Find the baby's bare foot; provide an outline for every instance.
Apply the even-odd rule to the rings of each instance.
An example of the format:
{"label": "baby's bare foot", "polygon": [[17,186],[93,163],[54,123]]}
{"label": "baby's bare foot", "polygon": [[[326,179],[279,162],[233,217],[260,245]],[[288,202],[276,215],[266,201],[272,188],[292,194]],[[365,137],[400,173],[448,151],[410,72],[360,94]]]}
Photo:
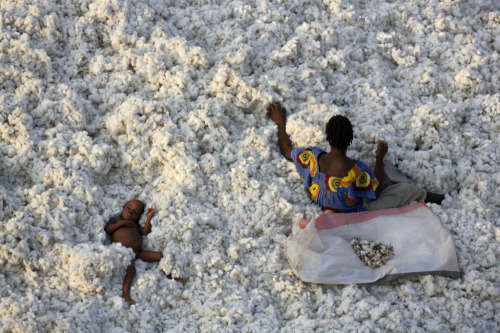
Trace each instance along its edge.
{"label": "baby's bare foot", "polygon": [[167,274],[163,273],[168,277],[166,278],[173,279],[178,282],[182,283],[184,286],[187,282],[187,279],[185,278],[173,278],[171,274]]}
{"label": "baby's bare foot", "polygon": [[174,280],[183,284],[184,286],[187,282],[187,279],[185,278],[175,278]]}
{"label": "baby's bare foot", "polygon": [[131,299],[131,297],[127,295],[128,296],[124,295],[123,296],[123,297],[128,304],[132,305],[136,305],[137,303]]}

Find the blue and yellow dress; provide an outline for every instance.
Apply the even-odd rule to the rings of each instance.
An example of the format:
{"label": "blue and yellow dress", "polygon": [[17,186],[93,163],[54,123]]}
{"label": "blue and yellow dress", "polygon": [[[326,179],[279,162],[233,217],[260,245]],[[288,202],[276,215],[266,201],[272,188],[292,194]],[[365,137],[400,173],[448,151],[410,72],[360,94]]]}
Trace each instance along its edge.
{"label": "blue and yellow dress", "polygon": [[353,168],[348,172],[347,176],[342,178],[329,176],[319,170],[319,155],[326,152],[316,146],[311,148],[297,148],[292,151],[292,159],[301,177],[304,181],[304,187],[309,191],[312,201],[321,207],[323,211],[332,212],[340,212],[344,213],[366,211],[362,206],[363,198],[372,199],[376,199],[375,191],[379,184],[372,171],[367,165],[360,161],[357,161]]}

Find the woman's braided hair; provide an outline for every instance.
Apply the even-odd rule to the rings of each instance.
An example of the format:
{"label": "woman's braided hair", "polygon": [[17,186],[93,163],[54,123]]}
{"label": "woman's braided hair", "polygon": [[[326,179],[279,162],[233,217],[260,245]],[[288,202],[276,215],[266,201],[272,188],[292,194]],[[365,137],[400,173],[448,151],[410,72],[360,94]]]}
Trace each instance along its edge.
{"label": "woman's braided hair", "polygon": [[327,140],[331,147],[337,148],[341,150],[345,153],[350,145],[353,139],[353,132],[352,125],[348,118],[340,115],[336,115],[331,117],[326,126],[326,130]]}

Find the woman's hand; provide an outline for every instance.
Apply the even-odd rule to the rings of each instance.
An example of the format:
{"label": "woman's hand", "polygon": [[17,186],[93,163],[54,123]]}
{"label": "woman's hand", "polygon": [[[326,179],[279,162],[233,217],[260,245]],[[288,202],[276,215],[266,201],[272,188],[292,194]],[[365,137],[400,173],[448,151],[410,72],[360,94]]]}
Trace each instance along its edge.
{"label": "woman's hand", "polygon": [[386,142],[382,140],[380,140],[379,139],[378,144],[376,151],[376,158],[377,160],[381,159],[383,160],[388,151],[388,146]]}
{"label": "woman's hand", "polygon": [[278,101],[277,103],[273,103],[268,106],[266,110],[267,110],[267,116],[272,120],[279,126],[285,126],[286,124],[286,109],[283,107],[281,105]]}
{"label": "woman's hand", "polygon": [[280,152],[289,160],[292,160],[291,153],[293,149],[291,141],[289,136],[286,131],[286,109],[278,102],[270,104],[267,108],[267,116],[272,120],[278,125],[278,144],[280,148]]}

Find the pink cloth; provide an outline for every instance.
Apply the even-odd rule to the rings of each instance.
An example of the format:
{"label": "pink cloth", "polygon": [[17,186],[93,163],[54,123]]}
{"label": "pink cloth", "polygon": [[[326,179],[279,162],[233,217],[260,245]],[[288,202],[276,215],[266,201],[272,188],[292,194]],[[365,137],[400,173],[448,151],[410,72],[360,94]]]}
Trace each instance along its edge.
{"label": "pink cloth", "polygon": [[[354,213],[325,213],[316,218],[316,229],[320,230],[327,229],[331,229],[346,225],[361,223],[380,216],[387,216],[407,213],[422,207],[426,207],[425,203],[422,202],[411,205],[395,208],[384,209]],[[302,229],[306,228],[312,219],[313,218],[304,218],[299,221],[299,227]]]}

